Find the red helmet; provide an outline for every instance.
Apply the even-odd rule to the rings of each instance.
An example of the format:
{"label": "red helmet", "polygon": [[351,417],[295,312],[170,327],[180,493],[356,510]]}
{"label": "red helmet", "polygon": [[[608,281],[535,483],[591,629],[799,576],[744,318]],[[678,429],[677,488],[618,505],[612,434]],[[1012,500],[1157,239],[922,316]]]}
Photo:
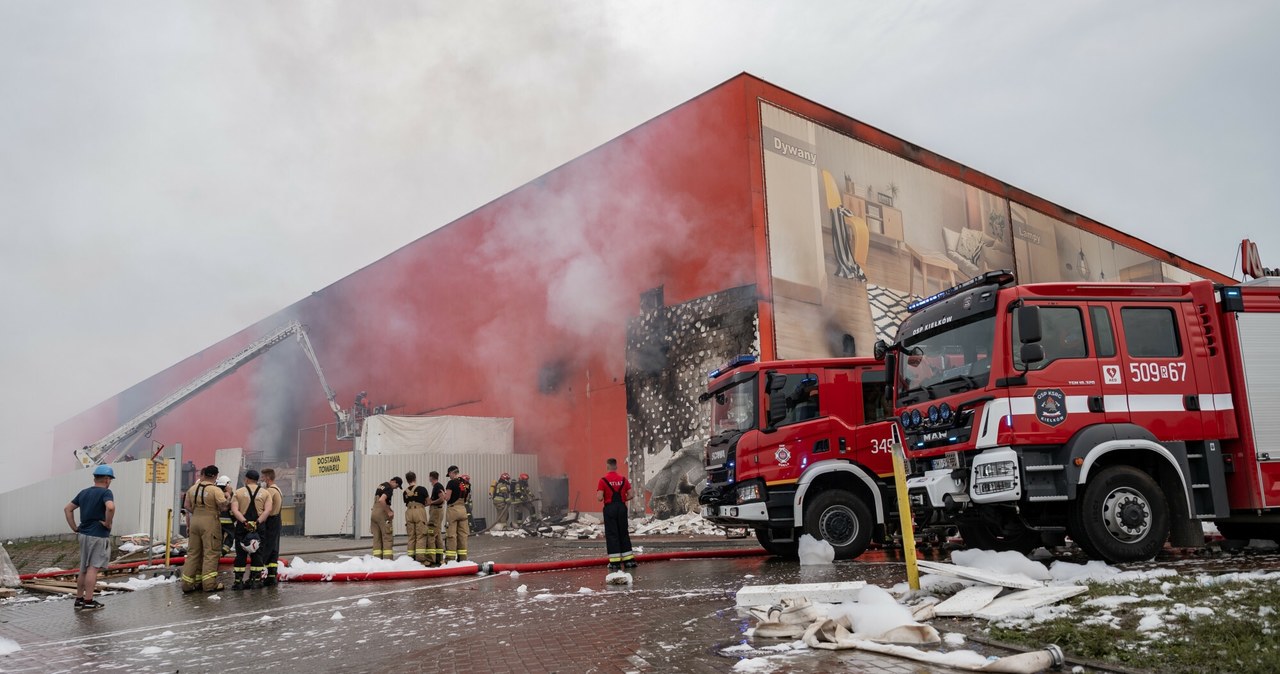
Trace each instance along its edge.
{"label": "red helmet", "polygon": [[464,482],[470,482],[470,478],[468,474],[463,474],[461,475],[460,476],[460,480]]}
{"label": "red helmet", "polygon": [[504,472],[500,474],[500,480],[509,481],[510,479],[510,474],[506,472]]}
{"label": "red helmet", "polygon": [[519,480],[523,481],[527,481],[528,480],[530,476],[526,473],[521,473],[519,476]]}

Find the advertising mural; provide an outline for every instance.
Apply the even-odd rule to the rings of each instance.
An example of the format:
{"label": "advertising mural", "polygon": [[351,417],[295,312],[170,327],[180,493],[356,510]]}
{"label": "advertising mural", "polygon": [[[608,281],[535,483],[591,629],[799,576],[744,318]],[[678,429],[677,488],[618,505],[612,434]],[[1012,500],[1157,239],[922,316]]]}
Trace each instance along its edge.
{"label": "advertising mural", "polygon": [[778,356],[784,359],[871,355],[875,339],[892,339],[909,303],[988,271],[1008,269],[1023,282],[1070,281],[1188,281],[1192,275],[1096,235],[931,170],[762,101],[761,112],[767,222]]}

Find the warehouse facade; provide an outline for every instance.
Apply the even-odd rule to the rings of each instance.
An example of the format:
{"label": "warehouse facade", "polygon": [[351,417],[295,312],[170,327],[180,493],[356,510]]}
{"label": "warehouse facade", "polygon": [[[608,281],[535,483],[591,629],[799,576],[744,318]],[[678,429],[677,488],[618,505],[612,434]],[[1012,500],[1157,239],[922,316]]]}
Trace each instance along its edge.
{"label": "warehouse facade", "polygon": [[[59,425],[54,432],[54,472],[73,467],[72,449],[88,444],[255,339],[293,319],[305,324],[325,372],[344,405],[362,390],[393,414],[513,417],[516,452],[537,454],[543,476],[568,476],[564,506],[590,510],[605,457],[624,458],[655,509],[666,509],[701,479],[701,447],[707,432],[698,396],[709,371],[737,353],[756,353],[767,359],[869,355],[876,338],[891,335],[907,302],[987,270],[1012,268],[1023,282],[1060,280],[1179,281],[1200,277],[1226,281],[1219,274],[744,73],[455,221]],[[185,456],[198,464],[210,461],[216,448],[241,447],[264,463],[295,465],[299,457],[351,447],[307,430],[333,420],[310,365],[299,350],[280,345],[162,418],[152,437],[184,445]]]}

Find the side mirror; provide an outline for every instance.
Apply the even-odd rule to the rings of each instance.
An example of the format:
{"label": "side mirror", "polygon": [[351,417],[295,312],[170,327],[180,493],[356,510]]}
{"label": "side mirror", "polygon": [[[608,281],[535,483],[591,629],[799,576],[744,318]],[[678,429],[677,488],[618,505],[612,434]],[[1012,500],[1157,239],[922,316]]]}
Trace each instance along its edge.
{"label": "side mirror", "polygon": [[877,340],[873,347],[873,356],[878,361],[884,361],[889,350],[888,344],[883,340]]}
{"label": "side mirror", "polygon": [[1020,359],[1024,366],[1028,366],[1035,363],[1042,362],[1045,358],[1045,354],[1043,345],[1036,343],[1021,344],[1020,353]]}
{"label": "side mirror", "polygon": [[[1023,345],[1039,343],[1042,338],[1042,332],[1039,306],[1022,306],[1017,311],[1017,323],[1019,334],[1019,340]],[[1031,362],[1023,358],[1024,362]],[[1043,360],[1043,352],[1040,359]]]}
{"label": "side mirror", "polygon": [[778,423],[786,419],[787,409],[787,401],[783,390],[786,384],[786,376],[773,372],[768,372],[766,379],[766,391],[768,402],[768,406],[765,432],[772,432]]}

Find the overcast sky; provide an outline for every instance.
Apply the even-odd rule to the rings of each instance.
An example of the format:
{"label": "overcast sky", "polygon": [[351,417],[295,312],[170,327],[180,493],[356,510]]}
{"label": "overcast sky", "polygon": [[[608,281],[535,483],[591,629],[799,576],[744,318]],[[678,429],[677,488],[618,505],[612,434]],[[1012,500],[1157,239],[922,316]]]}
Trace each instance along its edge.
{"label": "overcast sky", "polygon": [[1265,263],[1280,267],[1280,99],[1275,72],[1280,71],[1280,2],[1126,2],[612,2],[30,2],[0,2],[0,378],[0,492],[42,477],[50,450],[54,425],[743,70],[1193,260],[1230,274],[1241,238],[1257,240]]}

